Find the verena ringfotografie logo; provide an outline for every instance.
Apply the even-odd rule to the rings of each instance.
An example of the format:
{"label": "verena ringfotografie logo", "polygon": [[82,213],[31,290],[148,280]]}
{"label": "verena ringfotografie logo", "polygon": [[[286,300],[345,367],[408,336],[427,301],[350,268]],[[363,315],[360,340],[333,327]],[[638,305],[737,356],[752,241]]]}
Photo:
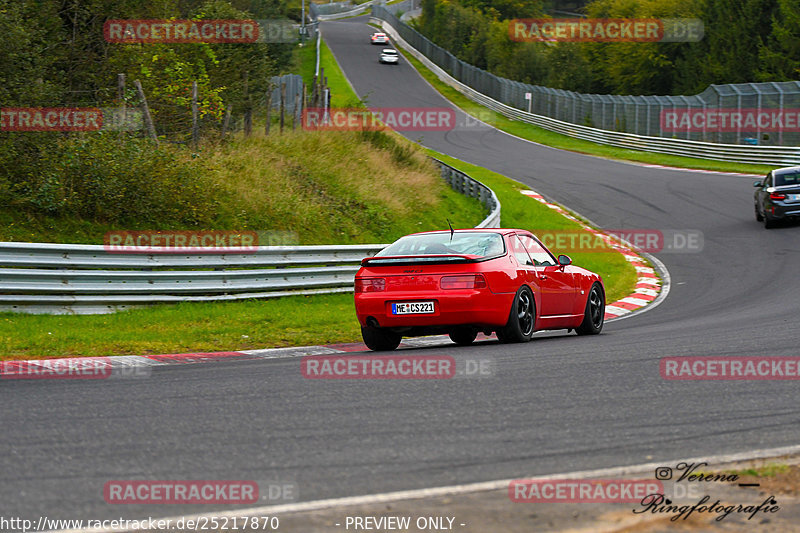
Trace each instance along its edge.
{"label": "verena ringfotografie logo", "polygon": [[296,41],[299,37],[298,29],[290,20],[202,20],[133,19],[129,20],[107,20],[103,29],[105,41],[113,43],[129,44],[178,43],[237,43],[241,44],[270,42],[275,43],[288,43]]}
{"label": "verena ringfotografie logo", "polygon": [[341,131],[372,131],[390,129],[401,131],[450,131],[456,127],[456,112],[450,108],[375,108],[371,109],[355,108],[308,108],[303,111],[302,118],[302,127],[306,130]]}
{"label": "verena ringfotografie logo", "polygon": [[559,479],[554,480],[515,480],[510,483],[508,489],[509,498],[516,503],[636,503],[640,502],[649,495],[662,494],[664,490],[661,481],[647,480],[601,479]]}
{"label": "verena ringfotografie logo", "polygon": [[562,253],[601,252],[613,252],[618,250],[621,243],[633,247],[636,251],[651,253],[663,252],[674,253],[698,253],[702,251],[704,243],[702,231],[694,230],[621,229],[605,229],[601,231],[590,231],[579,229],[531,230],[547,248]]}
{"label": "verena ringfotografie logo", "polygon": [[255,481],[205,480],[158,481],[154,480],[117,480],[106,482],[103,489],[104,499],[108,504],[252,504],[259,501],[259,486]]}
{"label": "verena ringfotografie logo", "polygon": [[453,356],[343,356],[335,355],[333,356],[304,356],[301,361],[301,371],[304,378],[311,379],[449,379],[456,376],[456,364]]}
{"label": "verena ringfotografie logo", "polygon": [[104,237],[104,248],[110,253],[179,253],[183,252],[198,253],[254,253],[258,248],[258,233],[254,231],[133,231],[122,230],[107,232]]}
{"label": "verena ringfotografie logo", "polygon": [[739,356],[723,357],[701,356],[703,357],[665,357],[660,360],[660,373],[662,378],[666,380],[800,380],[800,357]]}
{"label": "verena ringfotografie logo", "polygon": [[0,362],[0,379],[106,379],[112,375],[111,359],[107,357],[95,357],[91,358],[69,358],[36,360],[4,361]]}
{"label": "verena ringfotografie logo", "polygon": [[585,19],[567,18],[565,19],[514,19],[509,22],[509,36],[511,40],[523,42],[696,42],[702,39],[704,32],[703,22],[698,19],[672,19],[638,18],[626,19],[621,18],[607,19]]}
{"label": "verena ringfotografie logo", "polygon": [[745,131],[796,132],[800,131],[800,108],[785,109],[729,108],[708,109],[696,108],[685,108],[683,109],[665,109],[660,112],[660,125],[662,130],[668,132],[732,132]]}

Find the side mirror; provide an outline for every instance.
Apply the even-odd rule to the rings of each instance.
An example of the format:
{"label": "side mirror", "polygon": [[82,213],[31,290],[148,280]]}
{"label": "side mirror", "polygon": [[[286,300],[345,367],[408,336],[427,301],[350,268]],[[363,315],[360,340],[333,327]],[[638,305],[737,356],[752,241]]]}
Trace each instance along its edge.
{"label": "side mirror", "polygon": [[755,181],[753,184],[754,187],[761,187],[763,186],[763,182],[759,181]]}
{"label": "side mirror", "polygon": [[558,256],[558,261],[560,266],[564,267],[572,264],[572,261],[570,257],[562,254]]}

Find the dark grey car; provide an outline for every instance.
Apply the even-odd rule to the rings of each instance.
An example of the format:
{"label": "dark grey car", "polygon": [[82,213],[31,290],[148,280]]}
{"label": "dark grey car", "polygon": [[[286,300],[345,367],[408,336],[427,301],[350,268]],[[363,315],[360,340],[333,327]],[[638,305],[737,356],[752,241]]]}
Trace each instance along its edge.
{"label": "dark grey car", "polygon": [[777,169],[767,174],[763,181],[756,181],[753,186],[757,188],[754,195],[756,220],[764,222],[766,228],[772,228],[778,220],[800,219],[800,166]]}

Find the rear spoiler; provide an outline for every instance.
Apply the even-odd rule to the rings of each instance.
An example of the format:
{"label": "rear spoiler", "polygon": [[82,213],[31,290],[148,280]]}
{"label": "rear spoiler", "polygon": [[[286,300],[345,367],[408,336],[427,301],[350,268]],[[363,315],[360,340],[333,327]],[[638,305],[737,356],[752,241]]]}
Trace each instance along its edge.
{"label": "rear spoiler", "polygon": [[376,256],[365,258],[361,261],[361,266],[381,266],[398,265],[421,264],[434,264],[475,263],[484,261],[488,259],[492,259],[497,256],[489,257],[478,257],[462,254],[427,254],[423,255],[391,256]]}
{"label": "rear spoiler", "polygon": [[460,254],[427,254],[423,255],[393,256],[372,257],[364,258],[361,263],[362,266],[375,265],[396,265],[409,264],[464,263],[477,262],[477,260],[472,256]]}

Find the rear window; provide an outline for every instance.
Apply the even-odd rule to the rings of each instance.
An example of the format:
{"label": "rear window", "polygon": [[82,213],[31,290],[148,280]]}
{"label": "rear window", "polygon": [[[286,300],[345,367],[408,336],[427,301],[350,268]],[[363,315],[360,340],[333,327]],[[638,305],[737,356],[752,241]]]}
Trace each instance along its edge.
{"label": "rear window", "polygon": [[800,171],[796,171],[794,172],[790,172],[778,174],[774,174],[775,186],[794,185],[800,184]]}
{"label": "rear window", "polygon": [[380,252],[375,256],[408,256],[456,254],[477,256],[478,258],[497,256],[505,253],[505,247],[502,236],[496,233],[476,232],[457,232],[452,235],[448,232],[428,234],[410,235],[400,239]]}

